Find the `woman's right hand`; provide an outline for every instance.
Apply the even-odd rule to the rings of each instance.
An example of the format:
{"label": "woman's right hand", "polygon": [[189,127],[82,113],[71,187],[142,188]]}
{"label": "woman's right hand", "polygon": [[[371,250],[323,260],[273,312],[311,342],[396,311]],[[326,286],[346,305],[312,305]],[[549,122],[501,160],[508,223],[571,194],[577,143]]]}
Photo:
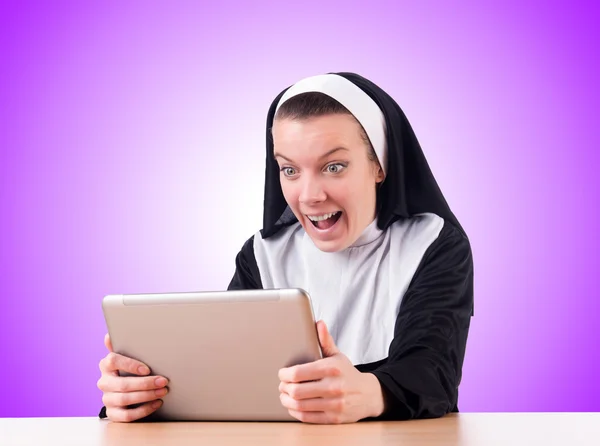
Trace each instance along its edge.
{"label": "woman's right hand", "polygon": [[[168,392],[166,378],[159,376],[143,376],[150,373],[149,367],[141,362],[113,352],[110,336],[106,334],[104,342],[109,352],[99,363],[101,375],[96,386],[103,392],[102,401],[106,408],[106,415],[110,420],[120,422],[130,422],[147,416],[156,411],[162,404],[161,398]],[[141,376],[119,376],[118,371]],[[127,406],[140,404],[132,408]]]}

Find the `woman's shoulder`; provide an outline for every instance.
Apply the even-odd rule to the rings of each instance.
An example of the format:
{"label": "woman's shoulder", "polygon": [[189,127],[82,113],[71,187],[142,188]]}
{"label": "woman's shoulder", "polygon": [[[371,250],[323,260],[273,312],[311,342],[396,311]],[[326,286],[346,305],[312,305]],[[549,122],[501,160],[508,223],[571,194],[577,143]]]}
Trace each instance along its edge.
{"label": "woman's shoulder", "polygon": [[413,276],[411,283],[415,283],[415,278],[434,277],[436,284],[445,275],[452,277],[472,277],[473,269],[473,256],[469,239],[463,231],[451,222],[434,214],[423,214],[401,222],[395,222],[392,226],[392,241],[398,240],[399,252],[396,252],[396,257],[402,261],[403,270],[409,269]]}
{"label": "woman's shoulder", "polygon": [[404,243],[432,246],[448,243],[469,245],[469,240],[452,222],[432,213],[421,213],[405,219],[400,219],[394,222],[389,228],[394,238],[401,238]]}
{"label": "woman's shoulder", "polygon": [[435,214],[429,213],[424,213],[395,221],[388,229],[391,244],[396,246],[404,255],[413,256],[417,254],[422,257],[427,249],[438,240],[440,236],[444,236],[443,231],[446,223],[444,219]]}
{"label": "woman's shoulder", "polygon": [[390,247],[389,251],[392,262],[392,267],[401,271],[408,277],[412,277],[411,281],[423,271],[451,269],[464,263],[472,263],[472,256],[469,241],[465,235],[451,222],[434,214],[421,214],[410,218],[394,222],[390,228]]}

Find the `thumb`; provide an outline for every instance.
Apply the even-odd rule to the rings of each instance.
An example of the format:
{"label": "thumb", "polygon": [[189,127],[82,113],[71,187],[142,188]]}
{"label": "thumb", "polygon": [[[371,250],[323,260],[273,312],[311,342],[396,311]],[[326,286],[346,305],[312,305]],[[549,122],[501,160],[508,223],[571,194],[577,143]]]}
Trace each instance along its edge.
{"label": "thumb", "polygon": [[333,338],[329,332],[326,325],[324,321],[321,320],[317,322],[317,329],[320,343],[323,354],[325,357],[329,357],[338,354],[339,350],[335,344]]}
{"label": "thumb", "polygon": [[109,352],[113,352],[113,349],[109,334],[108,333],[105,335],[104,342],[104,343]]}

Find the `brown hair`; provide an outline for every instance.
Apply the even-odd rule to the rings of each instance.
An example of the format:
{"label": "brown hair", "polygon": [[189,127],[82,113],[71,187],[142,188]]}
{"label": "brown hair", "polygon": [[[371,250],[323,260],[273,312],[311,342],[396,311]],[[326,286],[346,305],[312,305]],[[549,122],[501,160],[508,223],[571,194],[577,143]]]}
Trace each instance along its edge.
{"label": "brown hair", "polygon": [[360,128],[360,135],[368,148],[368,159],[379,164],[379,161],[371,143],[364,129],[360,123],[349,110],[336,100],[325,94],[320,92],[307,92],[296,95],[284,102],[278,110],[273,120],[282,119],[300,120],[332,114],[344,114],[352,116]]}

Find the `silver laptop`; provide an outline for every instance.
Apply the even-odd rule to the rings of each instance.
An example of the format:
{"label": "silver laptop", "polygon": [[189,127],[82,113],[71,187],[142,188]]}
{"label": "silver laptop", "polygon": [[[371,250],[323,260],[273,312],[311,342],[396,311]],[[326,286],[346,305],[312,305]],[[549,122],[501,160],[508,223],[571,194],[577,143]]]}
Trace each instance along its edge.
{"label": "silver laptop", "polygon": [[169,379],[169,392],[163,399],[163,405],[148,419],[157,420],[285,421],[295,420],[281,404],[279,397],[279,383],[278,372],[280,368],[322,359],[311,302],[308,293],[300,289],[255,290],[158,294],[107,295],[103,300],[103,310],[114,351],[141,361],[151,367],[151,374],[164,376]]}

